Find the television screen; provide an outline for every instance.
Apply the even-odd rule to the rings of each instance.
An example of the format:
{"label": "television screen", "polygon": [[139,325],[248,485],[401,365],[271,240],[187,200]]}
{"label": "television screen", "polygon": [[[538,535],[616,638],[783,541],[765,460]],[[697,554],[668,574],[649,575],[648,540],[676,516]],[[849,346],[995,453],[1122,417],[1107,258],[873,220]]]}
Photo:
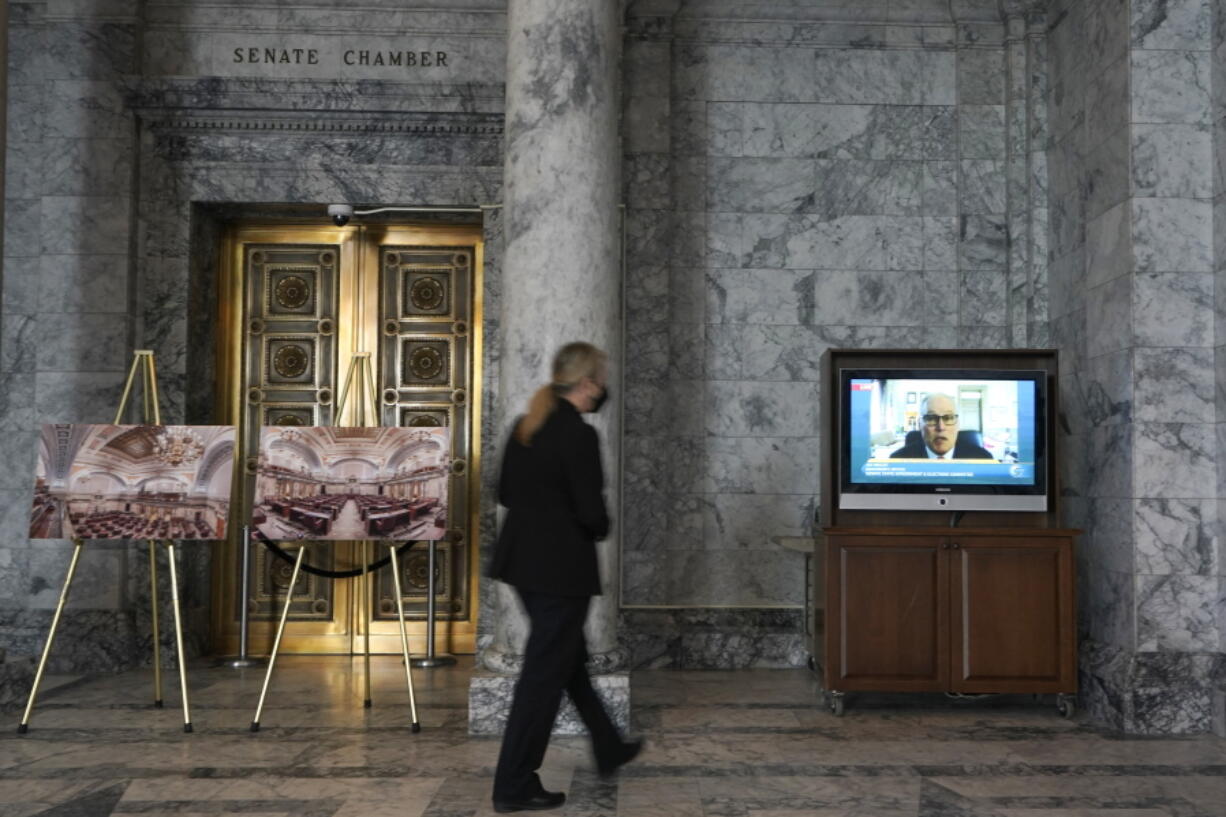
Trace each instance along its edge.
{"label": "television screen", "polygon": [[841,507],[955,510],[1046,510],[1045,372],[1026,370],[865,370],[841,370]]}

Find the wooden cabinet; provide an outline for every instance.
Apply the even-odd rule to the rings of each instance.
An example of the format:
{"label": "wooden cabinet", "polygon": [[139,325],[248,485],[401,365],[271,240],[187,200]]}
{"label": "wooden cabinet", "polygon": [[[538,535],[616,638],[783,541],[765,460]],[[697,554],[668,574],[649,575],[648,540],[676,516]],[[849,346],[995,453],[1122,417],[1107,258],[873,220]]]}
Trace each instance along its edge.
{"label": "wooden cabinet", "polygon": [[1071,693],[1076,690],[1076,673],[1073,542],[1076,531],[1057,529],[879,529],[826,529],[825,686],[829,692],[864,691]]}

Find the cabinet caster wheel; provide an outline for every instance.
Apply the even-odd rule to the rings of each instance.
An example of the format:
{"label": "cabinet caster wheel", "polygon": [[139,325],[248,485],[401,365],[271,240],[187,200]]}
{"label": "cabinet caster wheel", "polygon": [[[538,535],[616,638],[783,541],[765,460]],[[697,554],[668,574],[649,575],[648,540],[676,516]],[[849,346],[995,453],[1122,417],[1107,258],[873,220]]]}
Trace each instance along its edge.
{"label": "cabinet caster wheel", "polygon": [[836,717],[842,717],[844,714],[844,703],[845,697],[843,693],[834,692],[836,693],[829,693],[827,697],[827,705],[831,712]]}
{"label": "cabinet caster wheel", "polygon": [[1057,698],[1056,708],[1059,715],[1066,719],[1071,719],[1075,716],[1076,710],[1075,698],[1071,696],[1059,695]]}

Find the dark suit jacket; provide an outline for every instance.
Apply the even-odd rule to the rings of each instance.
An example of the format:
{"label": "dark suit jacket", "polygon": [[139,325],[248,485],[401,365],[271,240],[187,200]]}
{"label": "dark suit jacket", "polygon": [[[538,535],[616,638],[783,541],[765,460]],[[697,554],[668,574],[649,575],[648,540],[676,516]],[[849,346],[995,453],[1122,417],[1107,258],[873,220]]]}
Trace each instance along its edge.
{"label": "dark suit jacket", "polygon": [[[996,459],[986,449],[973,444],[960,442],[955,445],[952,456],[953,459]],[[928,455],[925,444],[921,442],[916,445],[908,445],[892,453],[890,458],[926,459]]]}
{"label": "dark suit jacket", "polygon": [[603,495],[603,476],[597,434],[569,401],[558,399],[556,408],[526,447],[517,441],[512,430],[504,452],[499,489],[499,502],[509,509],[495,547],[488,575],[525,590],[567,596],[601,595],[601,587],[595,542],[608,534],[609,522]]}

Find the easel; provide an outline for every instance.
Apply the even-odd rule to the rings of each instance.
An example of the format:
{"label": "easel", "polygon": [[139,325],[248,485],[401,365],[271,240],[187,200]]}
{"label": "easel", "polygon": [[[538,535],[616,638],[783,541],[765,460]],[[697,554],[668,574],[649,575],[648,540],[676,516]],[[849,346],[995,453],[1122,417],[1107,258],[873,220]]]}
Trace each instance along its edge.
{"label": "easel", "polygon": [[[160,426],[161,422],[154,353],[150,350],[136,350],[114,422],[115,426],[121,424],[138,368],[142,374],[143,423]],[[80,537],[73,537],[74,550],[36,673],[25,711],[17,730],[19,734],[27,734],[30,719],[49,655],[84,543]],[[184,662],[184,651],[174,543],[170,540],[162,540],[167,548],[169,566],[185,732],[193,732],[191,720]],[[153,659],[155,692],[154,707],[163,707],[163,690],[160,657],[160,642],[156,555],[156,540],[148,539],[152,614]]]}
{"label": "easel", "polygon": [[[369,352],[362,352],[354,355],[350,362],[341,393],[333,415],[333,426],[338,425],[355,376],[366,385],[359,385],[355,394],[358,407],[357,413],[360,422],[365,422],[369,411],[374,426],[379,426],[378,403]],[[396,542],[388,542],[395,587],[399,627],[412,722],[411,731],[416,733],[421,730],[416,708],[403,605],[403,596]],[[306,545],[299,545],[285,600],[255,715],[250,727],[251,732],[259,731],[261,716],[293,596],[293,592],[306,549]],[[364,609],[368,609],[372,591],[367,567],[370,563],[369,541],[362,541],[362,570],[360,599]],[[371,708],[370,629],[368,624],[364,634],[365,708]]]}

